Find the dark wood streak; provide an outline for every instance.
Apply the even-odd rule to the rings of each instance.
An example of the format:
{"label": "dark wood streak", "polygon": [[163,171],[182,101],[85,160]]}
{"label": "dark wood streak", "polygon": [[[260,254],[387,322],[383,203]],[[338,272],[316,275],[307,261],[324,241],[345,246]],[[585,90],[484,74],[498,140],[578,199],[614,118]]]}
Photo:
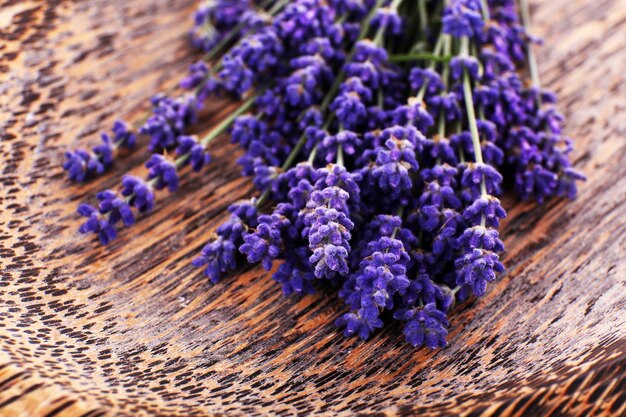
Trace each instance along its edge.
{"label": "dark wood streak", "polygon": [[[215,286],[188,264],[223,218],[229,201],[249,195],[251,184],[240,177],[226,138],[215,144],[213,168],[184,182],[177,196],[159,196],[159,208],[105,249],[77,234],[76,204],[103,188],[115,186],[124,172],[143,163],[147,151],[138,151],[118,161],[112,174],[83,185],[69,185],[60,167],[65,149],[93,144],[118,114],[131,118],[144,111],[150,94],[175,83],[195,57],[185,38],[194,0],[72,1],[0,0],[0,161],[0,415],[54,416],[354,415],[491,416],[624,415],[626,411],[626,291],[626,168],[625,71],[626,11],[619,0],[561,0],[533,2],[534,25],[547,44],[538,52],[544,82],[559,93],[567,134],[576,139],[575,162],[590,177],[575,202],[553,200],[540,207],[505,196],[509,217],[503,226],[508,271],[489,288],[487,296],[458,307],[453,313],[449,348],[433,352],[413,349],[404,343],[398,325],[390,325],[366,343],[341,337],[332,324],[343,309],[334,293],[287,300],[261,268],[249,268]],[[234,105],[211,102],[197,131],[203,134]]]}

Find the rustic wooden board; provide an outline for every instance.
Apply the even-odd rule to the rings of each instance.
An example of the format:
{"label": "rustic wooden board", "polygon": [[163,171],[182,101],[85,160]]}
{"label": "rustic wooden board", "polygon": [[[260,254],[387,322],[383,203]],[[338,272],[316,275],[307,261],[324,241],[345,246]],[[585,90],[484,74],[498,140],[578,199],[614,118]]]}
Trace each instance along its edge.
{"label": "rustic wooden board", "polygon": [[[104,187],[113,186],[125,171],[141,164],[146,154],[140,151],[120,161],[109,176],[82,186],[69,185],[60,167],[66,148],[92,144],[117,115],[138,115],[152,93],[174,83],[194,57],[185,37],[195,0],[76,1],[0,0],[0,176],[0,415],[4,416],[283,415],[469,415],[473,416],[622,415],[626,412],[626,140],[626,9],[622,0],[550,0],[533,2],[534,29],[547,40],[539,55],[543,80],[560,94],[566,132],[576,140],[575,162],[590,177],[575,202],[551,201],[541,207],[508,197],[503,201],[510,214],[504,226],[507,273],[489,289],[486,297],[454,311],[449,348],[433,352],[413,349],[404,343],[398,327],[390,326],[367,343],[341,337],[332,324],[341,311],[335,295],[310,296],[300,300],[283,298],[279,289],[260,268],[250,269],[213,287],[189,263],[217,224],[225,218],[227,201],[244,196],[252,189],[231,160],[232,148],[225,139],[214,146],[215,162],[206,173],[185,180],[177,196],[163,196],[157,209],[106,249],[77,234],[76,204]],[[225,103],[212,103],[199,130],[204,131],[230,109]]]}

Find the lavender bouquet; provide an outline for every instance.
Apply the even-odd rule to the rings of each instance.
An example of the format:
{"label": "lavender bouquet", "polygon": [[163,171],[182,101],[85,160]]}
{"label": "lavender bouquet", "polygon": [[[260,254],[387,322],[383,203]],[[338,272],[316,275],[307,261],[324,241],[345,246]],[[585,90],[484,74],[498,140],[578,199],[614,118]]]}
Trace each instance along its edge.
{"label": "lavender bouquet", "polygon": [[[505,269],[499,258],[505,249],[497,231],[506,213],[498,198],[507,183],[523,199],[534,199],[540,203],[553,196],[576,196],[576,182],[585,178],[570,166],[571,139],[562,136],[555,95],[541,88],[532,44],[539,41],[529,34],[527,1],[501,0],[309,0],[283,1],[214,0],[198,7],[191,42],[206,53],[182,81],[178,97],[154,96],[151,115],[137,123],[138,132],[120,120],[93,150],[68,151],[64,167],[75,182],[99,175],[111,167],[119,150],[136,148],[138,134],[149,138],[146,178],[123,176],[119,191],[107,190],[97,194],[98,206],[81,204],[77,212],[86,218],[79,232],[97,234],[104,245],[115,239],[120,227],[131,227],[142,214],[154,210],[159,190],[177,191],[182,177],[210,167],[209,143],[226,133],[245,153],[238,159],[243,175],[250,176],[259,193],[229,206],[230,219],[218,227],[193,263],[213,282],[219,282],[244,262],[261,263],[287,295],[304,295],[316,291],[338,291],[347,308],[335,323],[348,335],[366,339],[389,320],[401,320],[406,339],[412,346],[445,347],[452,304],[484,295],[487,284]],[[238,108],[202,138],[186,135],[204,102],[214,95],[241,100]]]}

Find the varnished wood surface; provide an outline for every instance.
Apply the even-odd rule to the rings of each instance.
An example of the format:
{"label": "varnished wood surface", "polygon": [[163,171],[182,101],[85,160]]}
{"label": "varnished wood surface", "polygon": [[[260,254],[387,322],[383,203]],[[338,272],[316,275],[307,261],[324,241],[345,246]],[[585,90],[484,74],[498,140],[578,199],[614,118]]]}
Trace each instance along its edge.
{"label": "varnished wood surface", "polygon": [[[141,150],[119,161],[110,175],[85,185],[70,185],[60,167],[65,149],[92,145],[118,114],[128,118],[140,113],[152,93],[176,82],[194,57],[185,37],[194,0],[75,1],[0,0],[0,326],[0,416],[102,416],[316,415],[623,416],[626,412],[626,9],[622,0],[567,0],[533,1],[534,30],[547,41],[538,53],[542,80],[559,93],[567,134],[576,139],[575,164],[589,176],[576,201],[551,201],[540,207],[505,196],[509,216],[504,225],[507,270],[482,299],[457,308],[451,318],[450,347],[439,351],[415,350],[403,342],[399,326],[389,326],[366,343],[342,337],[332,323],[342,311],[336,295],[313,295],[300,300],[283,298],[279,287],[259,268],[248,269],[213,287],[190,263],[216,225],[225,218],[227,202],[245,196],[252,189],[232,161],[232,147],[224,138],[214,146],[215,163],[205,173],[185,179],[177,196],[160,195],[157,209],[105,249],[77,234],[76,204],[103,188],[116,185],[124,171],[140,165],[147,155]],[[227,103],[211,103],[198,130],[202,133],[229,111]]]}

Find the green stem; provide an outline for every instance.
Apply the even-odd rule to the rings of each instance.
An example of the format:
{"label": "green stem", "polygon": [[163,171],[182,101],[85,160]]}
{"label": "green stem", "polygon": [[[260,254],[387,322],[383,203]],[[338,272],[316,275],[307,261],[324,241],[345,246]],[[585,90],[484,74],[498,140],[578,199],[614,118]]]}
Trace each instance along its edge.
{"label": "green stem", "polygon": [[243,103],[233,112],[225,119],[221,122],[213,129],[203,138],[201,139],[200,143],[205,147],[212,141],[221,134],[231,125],[235,118],[239,116],[243,113],[249,110],[260,93],[250,98]]}
{"label": "green stem", "polygon": [[306,142],[306,135],[303,133],[299,140],[288,156],[288,157],[285,161],[281,167],[282,170],[285,170],[289,168],[293,163],[296,157],[301,150],[304,146]]}
{"label": "green stem", "polygon": [[[451,39],[450,35],[444,35],[443,46],[443,52],[445,56],[450,56],[451,52]],[[443,67],[442,76],[442,80],[446,90],[447,91],[448,86],[449,82],[448,82],[450,67],[446,61]]]}
{"label": "green stem", "polygon": [[445,119],[443,110],[441,110],[439,115],[438,126],[438,134],[439,138],[436,139],[443,138],[445,134]]}
{"label": "green stem", "polygon": [[[527,50],[529,66],[529,70],[531,78],[532,86],[537,89],[541,88],[538,68],[536,58],[534,54],[531,41],[527,45]],[[524,27],[527,33],[529,33],[531,29],[530,26],[530,17],[528,4],[528,0],[520,0],[520,9],[522,21]]]}
{"label": "green stem", "polygon": [[259,198],[255,203],[256,207],[260,207],[269,197],[270,192],[268,191],[270,190],[266,190]]}
{"label": "green stem", "polygon": [[313,165],[318,149],[318,145],[316,144],[312,150],[307,160],[307,164],[309,165]]}
{"label": "green stem", "polygon": [[[466,110],[472,141],[475,158],[476,163],[482,164],[483,162],[482,153],[474,108],[470,77],[467,69],[464,69],[463,76],[463,87]],[[467,37],[463,37],[461,41],[461,55],[467,55],[469,39]],[[481,198],[487,198],[486,183],[483,175],[480,186],[481,194]],[[481,217],[481,226],[484,226],[486,221],[484,213]]]}
{"label": "green stem", "polygon": [[490,19],[489,7],[488,6],[487,0],[481,0],[481,9],[485,22],[488,22]]}
{"label": "green stem", "polygon": [[[463,87],[466,109],[475,156],[477,163],[483,163],[482,155],[479,136],[474,108],[470,77],[466,69],[464,70],[463,77]],[[468,43],[469,41],[467,37],[463,37],[461,41],[461,55],[467,55]]]}
{"label": "green stem", "polygon": [[[279,12],[289,1],[290,0],[281,0],[274,4],[274,5],[268,12],[269,16],[273,16]],[[271,1],[272,0],[264,2],[262,8],[271,3]]]}
{"label": "green stem", "polygon": [[337,151],[337,165],[341,166],[342,168],[344,165],[344,160],[343,149],[341,145],[339,143]]}
{"label": "green stem", "polygon": [[426,30],[428,26],[428,15],[426,7],[426,1],[428,0],[418,0],[418,9],[420,20],[420,28],[421,36],[426,37]]}
{"label": "green stem", "polygon": [[431,53],[415,53],[411,54],[403,54],[393,55],[389,56],[389,62],[408,62],[418,60],[438,62],[448,62],[453,57],[449,55],[439,56]]}

